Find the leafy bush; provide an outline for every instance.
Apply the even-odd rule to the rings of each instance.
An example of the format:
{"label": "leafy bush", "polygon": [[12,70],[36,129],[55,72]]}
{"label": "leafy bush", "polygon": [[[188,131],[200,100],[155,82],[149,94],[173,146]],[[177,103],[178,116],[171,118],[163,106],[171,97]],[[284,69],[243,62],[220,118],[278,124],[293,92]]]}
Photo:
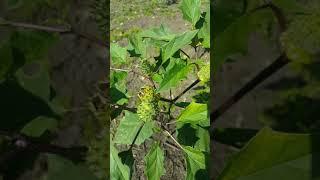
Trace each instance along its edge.
{"label": "leafy bush", "polygon": [[[209,89],[208,82],[210,78],[210,65],[201,57],[210,49],[210,11],[200,12],[201,0],[183,0],[180,5],[183,18],[191,23],[193,28],[180,34],[175,34],[163,25],[136,33],[128,38],[129,43],[127,47],[123,47],[115,43],[111,43],[111,77],[110,81],[111,87],[111,100],[113,111],[124,110],[123,114],[119,113],[113,118],[120,119],[111,143],[111,179],[129,179],[132,175],[131,171],[133,163],[124,163],[126,158],[133,154],[133,146],[148,142],[153,142],[148,152],[144,158],[145,164],[144,172],[148,179],[160,179],[165,173],[165,156],[163,148],[172,142],[174,147],[184,154],[186,166],[186,179],[194,179],[198,176],[207,179],[204,173],[207,169],[207,156],[209,152],[209,134],[208,130],[209,124],[207,99],[192,103],[192,95],[196,95],[201,92],[191,90],[196,86]],[[196,132],[193,143],[182,141],[187,134],[181,130],[187,126],[191,126]],[[129,74],[137,74],[142,81],[140,85],[140,90],[128,85]],[[120,156],[118,145],[125,145],[129,146],[126,157]],[[190,102],[179,102],[182,96],[186,96]],[[171,130],[179,132],[179,138],[175,137]],[[168,124],[175,124],[175,128],[169,127]],[[133,103],[131,109],[126,107]],[[183,84],[184,88],[178,88]],[[199,52],[204,52],[201,56]],[[161,138],[156,138],[158,134]]]}

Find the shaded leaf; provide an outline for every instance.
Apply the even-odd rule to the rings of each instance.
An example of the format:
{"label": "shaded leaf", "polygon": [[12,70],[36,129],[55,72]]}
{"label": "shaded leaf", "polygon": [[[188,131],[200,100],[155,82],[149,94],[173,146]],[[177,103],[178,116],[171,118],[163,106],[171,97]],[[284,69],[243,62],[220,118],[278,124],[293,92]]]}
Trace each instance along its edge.
{"label": "shaded leaf", "polygon": [[200,151],[188,146],[184,146],[183,151],[184,149],[187,165],[187,175],[186,180],[195,180],[198,174],[197,174],[199,170],[205,170],[206,168],[206,161],[205,154]]}
{"label": "shaded leaf", "polygon": [[319,149],[318,145],[312,143],[318,142],[320,139],[320,135],[303,134],[283,133],[274,131],[269,128],[263,128],[242,150],[233,157],[219,177],[220,180],[229,179],[239,179],[244,180],[251,179],[273,179],[276,177],[281,177],[281,179],[303,180],[319,178],[319,174],[316,176],[311,172],[316,171],[318,163],[312,163],[312,159],[319,155]]}
{"label": "shaded leaf", "polygon": [[58,124],[56,119],[41,116],[35,119],[30,122],[25,126],[24,125],[23,129],[20,131],[24,134],[28,136],[35,137],[39,137],[48,130],[49,131],[50,131],[54,130],[57,126]]}
{"label": "shaded leaf", "polygon": [[129,180],[130,178],[130,168],[122,163],[121,159],[119,158],[117,149],[115,148],[113,144],[111,144],[110,148],[111,152],[110,157],[110,179],[115,180]]}
{"label": "shaded leaf", "polygon": [[165,174],[164,163],[164,154],[158,143],[154,143],[147,155],[146,155],[144,159],[146,164],[146,168],[145,171],[146,175],[148,178],[148,180],[160,180],[160,177]]}
{"label": "shaded leaf", "polygon": [[[148,122],[144,122],[140,120],[137,114],[127,111],[125,111],[125,115],[123,119],[120,122],[120,124],[115,135],[114,142],[114,143],[123,144],[131,144],[134,140],[134,139],[138,132],[139,134],[135,142],[135,144],[139,145],[145,141],[147,139],[152,136],[153,133],[154,123],[153,121]],[[144,126],[140,129],[140,128],[141,126]]]}
{"label": "shaded leaf", "polygon": [[207,104],[201,104],[192,102],[180,115],[177,120],[177,124],[178,128],[185,124],[189,123],[193,125],[197,125],[196,124],[204,126],[209,126],[210,124],[208,116],[207,108]]}
{"label": "shaded leaf", "polygon": [[[23,68],[20,69],[16,72],[16,76],[19,83],[22,87],[36,96],[42,97],[41,98],[46,101],[49,101],[50,95],[50,79],[48,70],[43,66],[45,65],[35,64],[26,64]],[[25,72],[29,70],[26,70],[28,66],[32,66],[30,68],[30,72]]]}
{"label": "shaded leaf", "polygon": [[76,165],[72,163],[72,161],[63,158],[57,155],[52,154],[48,154],[48,170],[47,179],[50,180],[67,180],[71,179],[84,180],[97,180],[97,178],[85,167],[80,165]]}

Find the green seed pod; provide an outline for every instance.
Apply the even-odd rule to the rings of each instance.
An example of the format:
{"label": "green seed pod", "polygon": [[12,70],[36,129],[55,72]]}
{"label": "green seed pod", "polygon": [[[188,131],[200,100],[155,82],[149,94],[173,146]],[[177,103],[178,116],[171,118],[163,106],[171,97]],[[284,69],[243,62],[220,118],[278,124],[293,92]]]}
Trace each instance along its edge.
{"label": "green seed pod", "polygon": [[155,89],[153,87],[149,86],[146,86],[142,88],[138,95],[140,100],[140,103],[137,108],[137,113],[140,119],[145,122],[153,120],[157,115],[158,113],[158,104],[159,98],[158,94],[155,93]]}

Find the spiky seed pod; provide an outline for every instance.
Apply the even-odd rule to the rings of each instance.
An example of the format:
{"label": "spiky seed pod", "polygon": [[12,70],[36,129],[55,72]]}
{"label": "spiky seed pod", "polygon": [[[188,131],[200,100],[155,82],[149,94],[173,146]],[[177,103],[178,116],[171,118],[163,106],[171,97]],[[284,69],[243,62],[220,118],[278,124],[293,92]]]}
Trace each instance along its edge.
{"label": "spiky seed pod", "polygon": [[159,95],[157,94],[156,93],[154,88],[150,86],[146,86],[142,88],[138,95],[140,102],[137,108],[137,113],[140,119],[145,122],[153,120],[157,115],[159,111],[158,103],[159,99]]}

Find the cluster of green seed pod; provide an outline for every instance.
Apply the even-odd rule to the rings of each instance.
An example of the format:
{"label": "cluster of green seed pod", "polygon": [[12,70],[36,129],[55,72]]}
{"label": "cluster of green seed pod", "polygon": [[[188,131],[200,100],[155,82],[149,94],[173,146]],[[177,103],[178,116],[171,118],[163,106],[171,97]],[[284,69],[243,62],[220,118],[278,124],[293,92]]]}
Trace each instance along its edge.
{"label": "cluster of green seed pod", "polygon": [[137,108],[137,113],[140,119],[145,122],[153,120],[157,115],[159,111],[158,103],[159,99],[159,95],[158,95],[153,87],[149,86],[146,86],[142,88],[138,95],[140,100],[140,102]]}

